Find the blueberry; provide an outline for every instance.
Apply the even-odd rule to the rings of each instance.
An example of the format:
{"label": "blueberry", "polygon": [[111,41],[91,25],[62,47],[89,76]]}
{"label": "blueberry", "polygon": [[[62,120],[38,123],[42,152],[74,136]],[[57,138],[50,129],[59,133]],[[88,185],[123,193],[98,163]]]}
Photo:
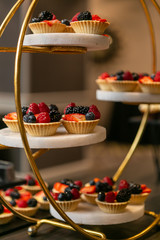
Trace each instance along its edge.
{"label": "blueberry", "polygon": [[138,80],[139,79],[139,75],[136,73],[132,73],[133,80]]}
{"label": "blueberry", "polygon": [[92,180],[88,183],[92,186],[93,185],[95,185],[95,181],[93,180]]}
{"label": "blueberry", "polygon": [[22,114],[23,116],[27,114],[26,113],[28,109],[28,107],[23,106],[22,109]]}
{"label": "blueberry", "polygon": [[70,21],[66,19],[62,19],[64,20],[61,20],[61,23],[66,25],[69,26],[70,26]]}
{"label": "blueberry", "polygon": [[49,201],[48,200],[46,196],[43,196],[43,200],[45,201]]}
{"label": "blueberry", "polygon": [[120,80],[118,81],[123,80],[123,75],[119,75],[121,74],[117,75],[115,76],[117,76],[117,80]]}
{"label": "blueberry", "polygon": [[70,179],[65,178],[67,179],[63,179],[62,178],[61,183],[68,185],[69,185],[74,182]]}
{"label": "blueberry", "polygon": [[72,183],[69,185],[71,189],[74,188],[78,189],[79,191],[80,189],[81,188],[77,185],[73,183]]}
{"label": "blueberry", "polygon": [[10,197],[14,199],[19,199],[20,197],[20,196],[19,192],[15,191],[13,191],[10,193]]}
{"label": "blueberry", "polygon": [[36,117],[33,115],[29,115],[28,118],[28,123],[36,123]]}
{"label": "blueberry", "polygon": [[58,200],[61,201],[65,201],[65,193],[60,193],[58,196]]}
{"label": "blueberry", "polygon": [[104,191],[103,190],[103,183],[99,181],[97,182],[96,183],[96,192]]}
{"label": "blueberry", "polygon": [[85,12],[81,12],[78,16],[78,18],[77,16],[78,21],[87,20],[92,20],[92,16],[90,12],[88,11],[83,11]]}
{"label": "blueberry", "polygon": [[72,198],[73,197],[71,192],[69,191],[65,193],[65,199],[66,201],[70,201]]}
{"label": "blueberry", "polygon": [[69,192],[73,189],[70,187],[66,187],[64,192],[67,193],[65,192]]}
{"label": "blueberry", "polygon": [[40,22],[41,21],[40,18],[38,18],[34,17],[34,19],[33,17],[31,21],[32,23],[36,22]]}
{"label": "blueberry", "polygon": [[58,111],[58,107],[55,105],[51,104],[49,105],[49,109],[50,111],[54,110]]}
{"label": "blueberry", "polygon": [[150,78],[151,77],[154,81],[155,75],[156,74],[151,74]]}
{"label": "blueberry", "polygon": [[86,113],[85,117],[87,121],[92,120],[96,119],[95,118],[95,114],[93,112],[89,112],[87,113]]}
{"label": "blueberry", "polygon": [[35,184],[35,180],[31,178],[31,179],[28,180],[28,185],[30,186],[34,186]]}
{"label": "blueberry", "polygon": [[37,205],[37,200],[33,198],[32,198],[28,200],[27,203],[29,207],[36,207]]}
{"label": "blueberry", "polygon": [[38,17],[40,20],[41,21],[48,20],[52,20],[53,16],[54,15],[50,12],[48,11],[42,11],[38,16]]}
{"label": "blueberry", "polygon": [[112,186],[105,182],[104,184],[103,182],[102,188],[104,192],[107,192],[112,191]]}
{"label": "blueberry", "polygon": [[122,70],[121,70],[117,72],[116,71],[116,75],[123,75],[124,71]]}
{"label": "blueberry", "polygon": [[2,204],[0,202],[0,214],[2,214],[4,210],[4,208]]}
{"label": "blueberry", "polygon": [[10,203],[12,206],[16,206],[16,202],[13,198],[10,202]]}
{"label": "blueberry", "polygon": [[99,202],[100,201],[104,201],[105,199],[105,192],[99,192],[98,197]]}
{"label": "blueberry", "polygon": [[28,121],[28,119],[29,115],[27,114],[23,116],[23,121],[27,123]]}

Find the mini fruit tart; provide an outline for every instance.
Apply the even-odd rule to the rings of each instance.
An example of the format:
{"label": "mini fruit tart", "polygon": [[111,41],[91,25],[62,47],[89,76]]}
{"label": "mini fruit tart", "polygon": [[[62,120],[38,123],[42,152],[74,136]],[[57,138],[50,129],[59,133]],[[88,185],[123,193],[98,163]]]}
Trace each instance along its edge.
{"label": "mini fruit tart", "polygon": [[15,132],[19,132],[19,129],[17,117],[17,113],[15,112],[10,112],[12,113],[8,113],[7,116],[6,114],[2,120],[3,120],[3,121],[11,131]]}
{"label": "mini fruit tart", "polygon": [[3,225],[9,223],[14,217],[13,213],[12,213],[4,206],[0,203],[0,225]]}
{"label": "mini fruit tart", "polygon": [[89,11],[85,11],[83,12],[79,12],[72,18],[71,23],[70,23],[72,27],[76,33],[96,34],[98,34],[102,35],[106,29],[110,24],[106,19],[102,19],[97,15],[92,15]]}
{"label": "mini fruit tart", "polygon": [[98,198],[96,198],[96,202],[98,206],[103,212],[108,213],[114,214],[124,212],[126,207],[127,207],[129,199],[130,199],[131,195],[129,190],[127,189],[123,189],[118,192],[115,192],[111,191],[106,193],[102,192],[101,191],[98,195]]}
{"label": "mini fruit tart", "polygon": [[17,200],[11,200],[14,201],[14,204],[12,203],[13,208],[20,213],[21,213],[27,216],[34,216],[39,208],[39,204],[38,204],[36,199],[32,198],[30,198],[27,200],[21,199],[21,198]]}
{"label": "mini fruit tart", "polygon": [[102,191],[105,192],[105,193],[113,190],[113,180],[111,178],[107,177],[106,177],[102,180],[98,178],[95,178],[88,183],[83,187],[80,190],[82,200],[83,200],[88,203],[92,204],[96,204],[96,198],[98,197],[98,193]]}
{"label": "mini fruit tart", "polygon": [[[3,192],[3,194],[2,194],[5,199],[12,205],[12,200],[19,199],[27,200],[32,197],[32,194],[28,191],[25,190],[21,187],[16,187],[14,188],[10,188]],[[14,206],[14,203],[13,204]]]}
{"label": "mini fruit tart", "polygon": [[62,209],[63,211],[68,212],[75,211],[73,210],[77,209],[78,205],[81,201],[79,190],[76,188],[67,187],[64,191],[62,194],[62,192],[60,193],[56,192],[58,193],[52,193],[54,192],[51,193],[54,199]]}
{"label": "mini fruit tart", "polygon": [[116,80],[116,77],[113,76],[112,78],[107,72],[104,72],[99,76],[98,77],[96,80],[96,82],[100,89],[104,91],[110,91],[111,89],[110,84],[109,86],[109,81],[112,80]]}
{"label": "mini fruit tart", "polygon": [[38,104],[34,103],[31,103],[25,114],[23,116],[24,125],[26,130],[29,135],[37,137],[49,136],[53,136],[56,132],[57,128],[60,126],[61,122],[60,123],[61,116],[60,112],[58,110],[57,106],[52,104],[48,107],[44,102],[42,102]]}
{"label": "mini fruit tart", "polygon": [[75,134],[85,134],[92,133],[94,130],[100,119],[101,114],[100,113],[98,109],[95,105],[91,105],[90,107],[86,106],[76,106],[75,103],[71,103],[67,105],[64,111],[64,114],[62,118],[62,123],[66,129],[68,133]]}
{"label": "mini fruit tart", "polygon": [[39,191],[41,192],[36,193],[33,197],[36,199],[40,206],[39,208],[43,210],[49,210],[49,202],[43,191]]}
{"label": "mini fruit tart", "polygon": [[152,76],[145,76],[139,79],[139,84],[142,91],[142,92],[146,93],[155,94],[160,94],[160,71],[159,71],[155,74],[150,75]]}
{"label": "mini fruit tart", "polygon": [[131,197],[129,203],[132,204],[144,204],[145,201],[149,195],[151,191],[151,189],[149,188],[144,184],[129,183],[125,180],[121,180],[118,187],[120,189],[118,190],[124,189],[128,189],[130,191],[131,195]]}
{"label": "mini fruit tart", "polygon": [[56,20],[56,16],[52,13],[48,11],[42,11],[36,18],[32,18],[32,21],[29,25],[29,27],[34,34],[45,33],[55,33],[64,32],[66,25],[61,23],[57,18]]}
{"label": "mini fruit tart", "polygon": [[74,180],[66,178],[64,179],[63,179],[59,182],[54,183],[52,191],[54,193],[64,193],[66,189],[70,189],[75,188],[79,190],[77,191],[79,191],[83,184],[82,185],[82,181],[78,180],[72,181]]}

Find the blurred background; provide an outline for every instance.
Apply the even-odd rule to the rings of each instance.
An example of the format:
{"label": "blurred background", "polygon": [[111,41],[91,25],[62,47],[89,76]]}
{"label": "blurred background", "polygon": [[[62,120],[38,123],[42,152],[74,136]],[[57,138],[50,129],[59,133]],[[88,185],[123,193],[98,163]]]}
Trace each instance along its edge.
{"label": "blurred background", "polygon": [[[65,18],[70,19],[78,12],[87,10],[94,14],[98,14],[101,18],[105,18],[111,23],[105,32],[112,37],[113,42],[109,50],[88,53],[84,55],[69,55],[23,54],[21,74],[21,93],[22,105],[28,105],[32,102],[38,103],[43,101],[48,104],[56,104],[62,112],[67,103],[74,102],[78,105],[89,105],[93,104],[97,105],[101,112],[102,116],[100,124],[107,128],[107,139],[104,143],[86,147],[56,150],[51,150],[37,160],[38,167],[41,169],[43,177],[47,179],[63,177],[81,175],[82,173],[86,176],[88,171],[93,171],[93,174],[98,174],[98,169],[103,168],[103,173],[113,175],[126,153],[129,145],[132,142],[137,130],[137,125],[131,126],[129,122],[130,117],[140,115],[140,113],[137,106],[127,105],[119,103],[104,102],[96,100],[96,92],[97,86],[95,80],[102,72],[114,73],[120,70],[142,73],[152,73],[152,52],[150,35],[145,15],[139,0],[88,0],[84,1],[76,0],[62,0],[61,1],[40,0],[34,12],[33,16],[37,16],[40,11],[47,10],[52,11],[56,16],[60,20]],[[14,53],[0,53],[0,111],[1,117],[10,112],[15,111],[14,96]],[[17,41],[21,25],[30,1],[29,0],[24,2],[8,26],[0,40],[0,46],[11,47],[16,46]],[[5,150],[0,152],[0,158],[14,163],[17,176],[22,176],[30,170],[26,157],[23,150],[15,149],[10,150]],[[130,164],[130,169],[136,169],[140,154],[147,156],[146,163],[146,172],[155,172],[151,147],[144,154],[144,147],[140,146],[133,161],[135,165]],[[10,1],[0,1],[0,23],[4,18],[16,0]],[[159,16],[151,1],[146,1],[153,20],[154,28],[158,30],[160,21]],[[157,69],[159,69],[160,61],[160,45],[157,43]],[[146,132],[141,143],[152,145],[149,137]],[[156,39],[158,43],[160,32],[156,30]],[[2,129],[5,125],[1,122],[0,126]],[[125,148],[120,146],[125,143]],[[27,34],[31,32],[27,29]]]}

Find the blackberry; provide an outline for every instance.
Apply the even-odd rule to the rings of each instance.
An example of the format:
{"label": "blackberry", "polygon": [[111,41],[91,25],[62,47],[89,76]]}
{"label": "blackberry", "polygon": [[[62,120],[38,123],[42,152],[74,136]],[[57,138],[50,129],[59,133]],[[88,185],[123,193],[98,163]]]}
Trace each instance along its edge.
{"label": "blackberry", "polygon": [[28,200],[27,203],[29,207],[36,207],[37,205],[37,200],[33,198],[32,198]]}
{"label": "blackberry", "polygon": [[65,26],[70,26],[70,21],[66,19],[64,19],[60,21],[62,22],[60,23],[67,25]]}
{"label": "blackberry", "polygon": [[95,186],[96,184],[96,192],[104,191],[103,190],[103,183],[99,181],[97,182],[96,182]]}
{"label": "blackberry", "polygon": [[33,18],[32,18],[31,22],[33,23],[42,21],[39,19],[41,18],[37,18],[35,17]]}
{"label": "blackberry", "polygon": [[111,185],[107,184],[109,183],[104,182],[102,188],[104,192],[108,192],[113,190]]}
{"label": "blackberry", "polygon": [[35,186],[35,180],[31,178],[31,179],[28,180],[28,185],[31,186]]}
{"label": "blackberry", "polygon": [[88,11],[84,11],[80,13],[77,18],[79,20],[77,21],[88,20],[92,20],[92,16],[90,12]]}
{"label": "blackberry", "polygon": [[73,181],[70,179],[69,179],[65,178],[67,179],[62,179],[60,182],[64,184],[69,185],[72,183],[73,185]]}
{"label": "blackberry", "polygon": [[76,189],[80,190],[80,187],[77,185],[73,183],[72,183],[69,185],[71,189],[76,188]]}
{"label": "blackberry", "polygon": [[73,107],[73,113],[80,113],[80,109],[79,106],[75,106],[77,107]]}
{"label": "blackberry", "polygon": [[61,201],[65,201],[65,193],[60,193],[58,196],[58,200]]}
{"label": "blackberry", "polygon": [[130,183],[130,185],[129,189],[131,192],[131,194],[140,194],[142,191],[140,184]]}
{"label": "blackberry", "polygon": [[88,114],[87,112],[85,116],[86,120],[90,121],[88,120],[94,120],[95,118],[95,114],[92,112],[88,112]]}
{"label": "blackberry", "polygon": [[10,202],[10,203],[12,206],[16,206],[16,202],[13,198]]}
{"label": "blackberry", "polygon": [[4,210],[4,208],[2,204],[0,202],[0,214],[2,214]]}
{"label": "blackberry", "polygon": [[88,183],[92,186],[93,185],[95,185],[95,181],[93,180],[92,180]]}
{"label": "blackberry", "polygon": [[56,105],[52,104],[49,105],[49,109],[50,111],[54,110],[58,111],[58,107]]}
{"label": "blackberry", "polygon": [[45,201],[49,201],[48,200],[46,196],[43,196],[43,200]]}
{"label": "blackberry", "polygon": [[66,201],[70,201],[71,200],[73,196],[71,192],[69,191],[65,193],[65,199]]}
{"label": "blackberry", "polygon": [[84,114],[88,113],[89,109],[89,107],[87,106],[80,106],[79,109],[79,113]]}
{"label": "blackberry", "polygon": [[57,122],[61,119],[61,115],[59,111],[53,110],[49,112],[49,117],[50,115],[51,122]]}
{"label": "blackberry", "polygon": [[22,114],[23,116],[27,114],[26,113],[28,109],[28,107],[24,106],[22,108]]}
{"label": "blackberry", "polygon": [[13,191],[10,193],[10,197],[13,199],[19,199],[20,197],[20,196],[19,192],[15,191]]}
{"label": "blackberry", "polygon": [[139,79],[139,75],[136,73],[132,73],[133,80],[138,80]]}
{"label": "blackberry", "polygon": [[28,118],[28,123],[36,123],[36,117],[33,115],[29,115]]}
{"label": "blackberry", "polygon": [[72,114],[73,112],[73,107],[71,106],[67,108],[65,114]]}
{"label": "blackberry", "polygon": [[38,17],[40,20],[41,21],[48,20],[52,20],[53,16],[54,15],[50,12],[48,11],[42,11],[38,16]]}
{"label": "blackberry", "polygon": [[125,202],[129,200],[131,196],[131,193],[129,189],[123,189],[119,191],[116,197],[117,202]]}
{"label": "blackberry", "polygon": [[98,195],[98,200],[100,201],[104,201],[105,199],[105,192],[99,192]]}

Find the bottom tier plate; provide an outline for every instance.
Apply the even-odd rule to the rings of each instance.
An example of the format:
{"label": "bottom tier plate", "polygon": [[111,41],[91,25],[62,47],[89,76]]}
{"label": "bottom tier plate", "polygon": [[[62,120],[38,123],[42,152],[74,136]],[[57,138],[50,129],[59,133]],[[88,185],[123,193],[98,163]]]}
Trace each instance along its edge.
{"label": "bottom tier plate", "polygon": [[[144,211],[145,209],[144,205],[128,205],[124,212],[122,213],[114,214],[110,214],[102,212],[98,207],[94,205],[90,205],[86,203],[81,203],[78,205],[78,209],[72,212],[66,212],[67,216],[72,219],[75,223],[79,224],[90,225],[109,225],[125,223],[133,221],[138,219],[144,215]],[[62,218],[51,205],[50,207],[50,212],[52,216],[60,220],[64,220]]]}

